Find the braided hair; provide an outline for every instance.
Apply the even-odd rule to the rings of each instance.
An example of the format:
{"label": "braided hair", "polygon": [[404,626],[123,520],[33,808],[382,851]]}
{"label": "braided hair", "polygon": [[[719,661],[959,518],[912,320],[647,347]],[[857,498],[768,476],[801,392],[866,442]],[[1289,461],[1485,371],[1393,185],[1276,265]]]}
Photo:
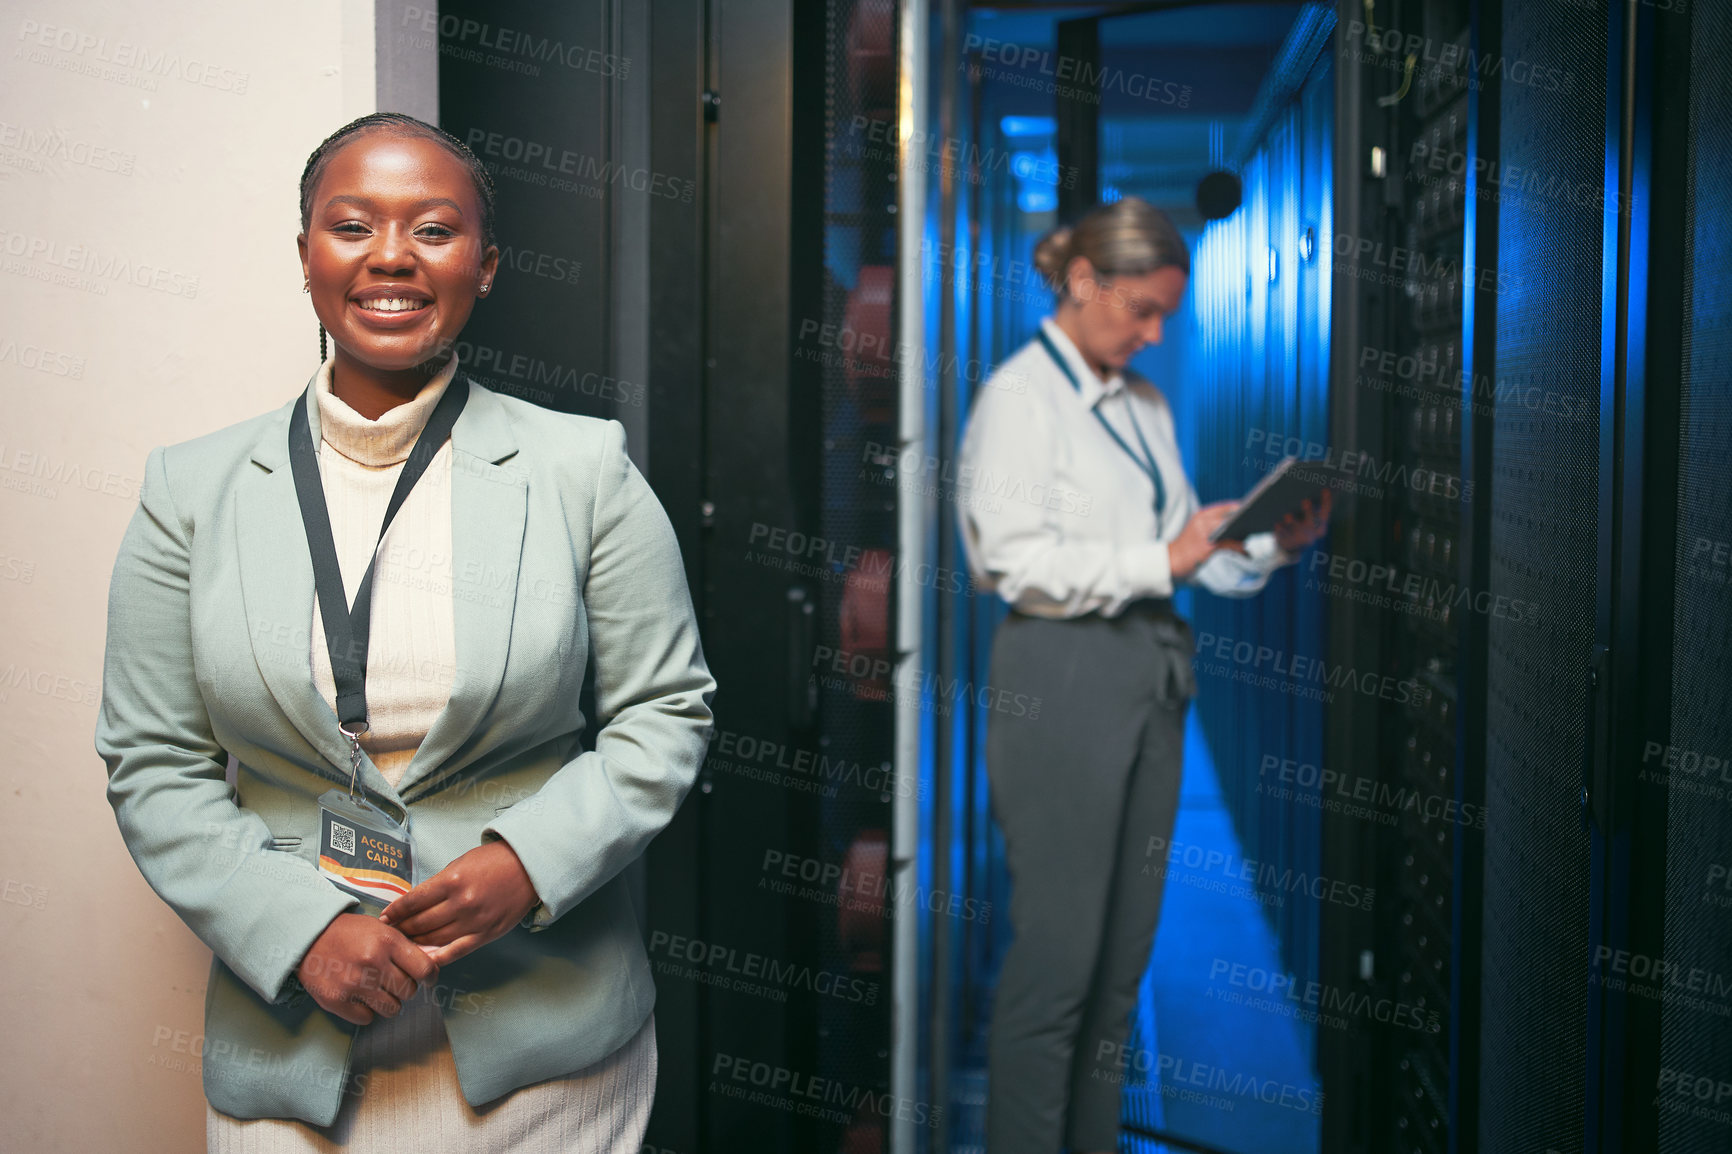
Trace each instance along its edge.
{"label": "braided hair", "polygon": [[[342,146],[361,134],[378,131],[431,140],[444,148],[463,164],[471,179],[481,208],[481,237],[484,250],[495,245],[495,188],[492,176],[471,150],[459,138],[434,125],[403,113],[377,112],[357,118],[328,136],[310,155],[303,170],[300,183],[300,222],[303,233],[310,228],[313,193],[331,159]],[[326,333],[321,323],[319,331],[321,363],[328,358]]]}

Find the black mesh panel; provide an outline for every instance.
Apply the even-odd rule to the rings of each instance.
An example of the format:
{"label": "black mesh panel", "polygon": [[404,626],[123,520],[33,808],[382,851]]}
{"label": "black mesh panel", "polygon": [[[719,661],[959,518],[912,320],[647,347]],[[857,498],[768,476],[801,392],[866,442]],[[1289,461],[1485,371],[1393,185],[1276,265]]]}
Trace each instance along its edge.
{"label": "black mesh panel", "polygon": [[[1602,217],[1597,199],[1567,193],[1604,184],[1606,16],[1603,2],[1593,10],[1572,6],[1505,4],[1502,59],[1481,70],[1501,69],[1502,164],[1540,177],[1499,201],[1498,271],[1507,287],[1498,295],[1492,492],[1473,497],[1491,501],[1491,593],[1539,607],[1536,621],[1493,616],[1489,622],[1488,707],[1480,1141],[1483,1151],[1582,1150],[1587,1043],[1583,973],[1589,932],[1589,837],[1578,816],[1587,668],[1594,620],[1601,326]],[[1554,68],[1561,92],[1512,80]]]}
{"label": "black mesh panel", "polygon": [[1719,1095],[1732,1081],[1732,923],[1732,764],[1732,709],[1728,709],[1727,670],[1732,667],[1732,477],[1726,462],[1732,440],[1732,294],[1727,283],[1732,255],[1732,140],[1732,29],[1721,19],[1704,14],[1692,24],[1686,250],[1684,381],[1681,402],[1677,570],[1670,740],[1657,750],[1644,741],[1643,770],[1650,780],[1666,780],[1668,810],[1664,960],[1704,975],[1693,995],[1662,1003],[1659,1148],[1668,1154],[1732,1148],[1732,1102]]}

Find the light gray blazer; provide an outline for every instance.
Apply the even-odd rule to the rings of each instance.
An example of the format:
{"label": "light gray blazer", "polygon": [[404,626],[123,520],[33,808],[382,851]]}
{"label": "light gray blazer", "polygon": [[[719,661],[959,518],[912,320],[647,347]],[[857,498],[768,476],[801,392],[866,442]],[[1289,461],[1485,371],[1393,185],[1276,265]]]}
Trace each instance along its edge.
{"label": "light gray blazer", "polygon": [[[524,927],[441,969],[436,992],[466,1100],[476,1106],[522,1085],[585,1068],[630,1039],[652,1011],[655,993],[636,912],[621,872],[671,819],[693,782],[711,732],[713,692],[676,540],[661,505],[627,456],[619,422],[558,414],[464,381],[470,397],[451,435],[456,681],[450,697],[394,789],[367,759],[360,780],[378,805],[407,820],[419,878],[430,875],[484,840],[502,836],[518,854],[545,907]],[[306,404],[318,443],[318,409],[312,387],[277,411],[149,454],[139,506],[123,538],[111,583],[102,701],[95,736],[121,834],[146,880],[214,953],[206,1003],[203,1081],[210,1104],[233,1117],[294,1117],[327,1126],[346,1094],[365,1091],[347,1067],[356,1027],[324,1011],[291,979],[306,951],[335,915],[360,906],[317,873],[318,796],[349,779],[348,746],[311,676],[312,569],[288,459],[287,428],[294,403]],[[598,730],[592,752],[580,752],[579,691],[593,654]],[[239,763],[236,789],[224,780],[231,754]]]}

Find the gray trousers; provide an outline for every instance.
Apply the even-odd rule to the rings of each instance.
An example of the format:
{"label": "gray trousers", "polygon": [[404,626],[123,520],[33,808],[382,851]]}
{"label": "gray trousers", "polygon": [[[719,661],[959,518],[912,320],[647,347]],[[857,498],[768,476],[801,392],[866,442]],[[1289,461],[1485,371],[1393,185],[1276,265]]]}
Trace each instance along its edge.
{"label": "gray trousers", "polygon": [[1123,1080],[1135,1066],[1124,1050],[1138,985],[1148,963],[1162,896],[1165,856],[1176,814],[1182,765],[1185,711],[1194,692],[1191,631],[1162,604],[1140,603],[1112,620],[1093,616],[1059,622],[1010,614],[995,636],[990,675],[993,688],[1040,698],[1038,716],[990,715],[986,757],[992,812],[1004,836],[1013,938],[998,980],[988,1044],[987,1154],[1047,1154],[1116,1151]]}

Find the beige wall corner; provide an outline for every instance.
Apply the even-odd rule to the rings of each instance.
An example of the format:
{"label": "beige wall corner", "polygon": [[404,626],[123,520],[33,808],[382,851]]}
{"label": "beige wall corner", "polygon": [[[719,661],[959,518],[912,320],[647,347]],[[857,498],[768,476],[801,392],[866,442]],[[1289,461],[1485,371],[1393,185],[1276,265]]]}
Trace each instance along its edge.
{"label": "beige wall corner", "polygon": [[0,19],[0,493],[0,883],[0,1002],[8,1043],[0,1052],[0,1107],[7,1148],[37,1152],[203,1150],[202,1007],[209,952],[147,887],[128,855],[104,796],[104,769],[93,748],[109,576],[151,447],[194,437],[278,406],[303,386],[317,363],[316,321],[299,285],[297,183],[308,153],[330,132],[393,92],[393,105],[422,115],[436,107],[437,53],[431,33],[375,64],[380,22],[409,29],[401,6],[336,0],[269,6],[157,0],[24,0]]}

